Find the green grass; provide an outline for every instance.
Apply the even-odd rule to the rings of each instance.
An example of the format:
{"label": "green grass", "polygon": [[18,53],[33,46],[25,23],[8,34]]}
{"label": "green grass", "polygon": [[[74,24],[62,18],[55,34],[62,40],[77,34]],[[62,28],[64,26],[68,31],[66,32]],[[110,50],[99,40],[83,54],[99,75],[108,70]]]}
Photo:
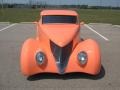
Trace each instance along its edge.
{"label": "green grass", "polygon": [[81,20],[85,21],[87,23],[107,23],[116,24],[120,24],[120,10],[103,10],[105,9],[101,10],[94,10],[88,9],[86,10],[78,10],[79,15],[80,13]]}
{"label": "green grass", "polygon": [[[85,9],[80,9],[79,11],[78,9],[78,13],[80,14],[81,21],[85,21],[85,23],[107,23],[116,24],[120,24],[120,10],[107,10],[101,9],[103,10],[97,9],[99,10]],[[39,20],[39,17],[40,9],[22,9],[15,8],[11,9],[5,9],[1,10],[0,8],[0,22],[14,22],[12,23],[17,22],[30,22],[34,21]]]}
{"label": "green grass", "polygon": [[0,22],[30,22],[38,20],[40,15],[39,12],[40,14],[40,10],[38,9],[22,9],[14,8],[12,9],[5,9],[1,10],[0,15]]}

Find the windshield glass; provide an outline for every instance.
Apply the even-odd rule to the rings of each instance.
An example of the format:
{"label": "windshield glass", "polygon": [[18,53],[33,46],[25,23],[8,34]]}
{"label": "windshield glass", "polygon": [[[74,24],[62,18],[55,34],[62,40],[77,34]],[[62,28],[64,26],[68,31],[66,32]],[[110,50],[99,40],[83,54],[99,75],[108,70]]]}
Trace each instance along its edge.
{"label": "windshield glass", "polygon": [[48,23],[67,23],[76,24],[77,22],[77,17],[76,16],[62,15],[44,15],[46,16],[42,16],[42,22],[43,24]]}

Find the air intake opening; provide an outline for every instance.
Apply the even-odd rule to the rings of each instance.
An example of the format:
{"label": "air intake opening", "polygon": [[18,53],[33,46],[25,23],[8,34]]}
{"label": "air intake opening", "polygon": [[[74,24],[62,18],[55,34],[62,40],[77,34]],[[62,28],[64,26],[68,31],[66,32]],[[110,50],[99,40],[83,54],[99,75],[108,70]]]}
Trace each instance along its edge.
{"label": "air intake opening", "polygon": [[71,54],[72,50],[73,42],[71,41],[70,43],[63,47],[61,47],[55,44],[54,42],[50,41],[50,44],[51,50],[53,54],[53,55],[55,58],[58,68],[58,69],[61,75],[62,74],[63,74],[65,70],[65,68],[68,62],[70,54]]}

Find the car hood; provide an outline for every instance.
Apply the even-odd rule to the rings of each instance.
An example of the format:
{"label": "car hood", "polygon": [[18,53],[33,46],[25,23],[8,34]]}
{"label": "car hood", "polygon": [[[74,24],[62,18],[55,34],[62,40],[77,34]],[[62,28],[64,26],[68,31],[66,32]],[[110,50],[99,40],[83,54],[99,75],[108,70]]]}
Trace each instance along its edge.
{"label": "car hood", "polygon": [[43,29],[43,31],[49,38],[49,39],[59,46],[62,47],[63,47],[69,43],[71,40],[72,42],[72,40],[76,34],[79,28],[79,25],[73,24],[43,24],[45,25],[40,25],[41,29],[42,31]]}

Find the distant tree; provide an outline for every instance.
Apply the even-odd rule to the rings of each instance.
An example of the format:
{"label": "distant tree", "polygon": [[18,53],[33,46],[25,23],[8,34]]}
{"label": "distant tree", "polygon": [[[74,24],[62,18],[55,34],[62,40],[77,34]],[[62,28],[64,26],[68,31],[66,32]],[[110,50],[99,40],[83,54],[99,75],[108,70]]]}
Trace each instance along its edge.
{"label": "distant tree", "polygon": [[0,4],[1,8],[5,7],[2,5],[4,5],[4,1],[2,0],[0,0]]}

